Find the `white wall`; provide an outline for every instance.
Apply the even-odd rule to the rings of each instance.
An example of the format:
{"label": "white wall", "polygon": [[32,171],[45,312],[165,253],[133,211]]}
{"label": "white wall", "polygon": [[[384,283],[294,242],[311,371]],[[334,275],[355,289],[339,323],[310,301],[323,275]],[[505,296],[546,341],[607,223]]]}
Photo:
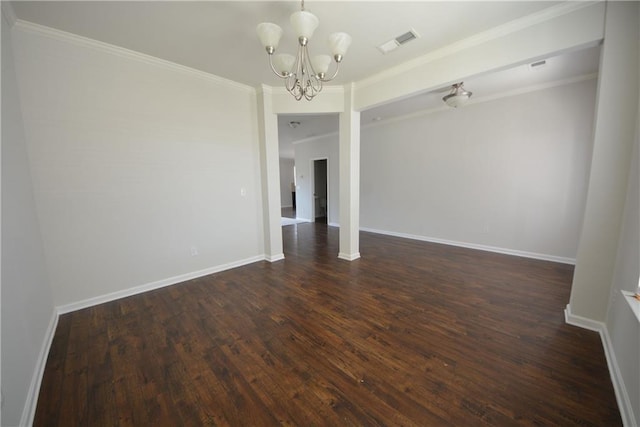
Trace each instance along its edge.
{"label": "white wall", "polygon": [[[638,161],[640,154],[640,131],[636,130],[635,143],[633,161],[629,178],[624,214],[616,260],[613,283],[606,322],[606,327],[611,340],[615,361],[620,371],[620,377],[624,383],[624,387],[628,396],[630,409],[633,413],[636,422],[640,422],[640,325],[631,308],[621,295],[622,290],[636,292],[640,273],[638,263],[640,259],[639,239],[640,233],[640,210],[639,206],[640,180]],[[640,115],[637,123],[640,123]]]}
{"label": "white wall", "polygon": [[[312,160],[317,159],[328,158],[328,224],[337,226],[339,222],[339,155],[338,134],[320,137],[306,142],[298,143],[294,144],[296,171],[297,175],[297,207],[296,214],[298,218],[309,220],[313,220],[312,216],[313,190],[312,183],[313,179],[312,168]],[[336,130],[338,125],[336,116]]]}
{"label": "white wall", "polygon": [[[626,101],[633,105],[635,100],[635,115],[627,116],[625,124],[619,123],[629,131],[629,127],[635,120],[635,135],[629,140],[632,145],[632,157],[628,179],[618,243],[605,324],[606,331],[610,339],[610,356],[613,369],[614,384],[619,383],[619,398],[623,400],[621,411],[628,425],[637,425],[640,421],[640,323],[621,294],[622,290],[636,292],[640,274],[639,268],[640,252],[639,244],[640,228],[640,174],[639,170],[640,152],[640,87],[636,68],[635,79],[635,93],[630,93],[630,98]],[[615,12],[631,19],[626,22],[628,30],[636,31],[636,44],[630,46],[635,52],[636,67],[638,59],[638,23],[640,23],[640,8],[635,4],[635,23],[633,17],[633,11],[623,9]],[[631,54],[623,50],[617,53],[618,59],[609,57],[615,65],[620,61],[626,61]],[[574,292],[588,292],[588,287],[580,288],[574,283]],[[614,37],[612,49],[617,49],[620,44]],[[631,83],[623,80],[622,87],[630,89]],[[631,134],[623,134],[619,141],[624,141]],[[621,68],[622,73],[630,72],[630,68]],[[602,115],[611,110],[603,106]],[[599,285],[606,290],[608,282]],[[624,77],[633,79],[634,74],[630,74]],[[608,78],[615,79],[615,75],[608,75]],[[615,117],[609,117],[604,120],[611,120]],[[626,103],[625,110],[629,108]],[[588,269],[588,265],[583,268]]]}
{"label": "white wall", "polygon": [[295,162],[294,159],[284,158],[280,158],[279,167],[280,165],[280,189],[281,207],[292,207],[292,185],[294,182],[294,166]]}
{"label": "white wall", "polygon": [[596,82],[591,80],[470,105],[456,110],[452,109],[418,117],[362,128],[361,145],[361,227],[430,239],[502,249],[513,252],[570,262],[575,257],[584,206],[591,149],[591,138]]}
{"label": "white wall", "polygon": [[[19,24],[14,35],[17,68],[36,200],[55,304],[63,305],[164,281],[191,273],[254,259],[264,255],[256,103],[255,90],[128,52],[77,39],[69,40]],[[198,255],[192,257],[192,247],[197,249]]]}
{"label": "white wall", "polygon": [[47,344],[46,337],[55,323],[53,298],[47,277],[46,265],[39,225],[37,219],[22,118],[11,41],[11,35],[3,12],[2,27],[2,145],[1,149],[2,165],[1,183],[2,203],[2,252],[1,341],[2,355],[1,381],[4,399],[1,426],[14,426],[19,424],[25,408],[28,418],[29,402],[34,397],[38,374],[46,357]]}

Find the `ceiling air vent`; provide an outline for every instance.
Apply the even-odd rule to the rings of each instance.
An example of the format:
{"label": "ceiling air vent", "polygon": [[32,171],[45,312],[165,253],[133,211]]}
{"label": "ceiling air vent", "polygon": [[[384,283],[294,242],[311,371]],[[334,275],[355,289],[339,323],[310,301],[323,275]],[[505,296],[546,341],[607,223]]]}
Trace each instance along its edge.
{"label": "ceiling air vent", "polygon": [[529,64],[529,69],[532,70],[538,70],[545,67],[546,65],[546,60],[541,60]]}
{"label": "ceiling air vent", "polygon": [[388,53],[396,49],[401,45],[408,43],[409,41],[417,39],[419,36],[415,30],[411,29],[411,30],[405,33],[400,35],[395,38],[384,43],[377,48],[384,54]]}

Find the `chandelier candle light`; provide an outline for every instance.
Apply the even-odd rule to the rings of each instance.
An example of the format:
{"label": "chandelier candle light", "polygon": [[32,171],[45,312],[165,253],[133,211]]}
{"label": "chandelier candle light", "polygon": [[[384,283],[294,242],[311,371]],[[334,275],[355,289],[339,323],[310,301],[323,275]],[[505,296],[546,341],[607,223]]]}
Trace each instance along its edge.
{"label": "chandelier candle light", "polygon": [[257,26],[257,33],[269,56],[269,62],[272,70],[279,77],[285,80],[285,88],[298,100],[304,99],[311,100],[322,90],[323,82],[331,81],[337,76],[341,62],[352,40],[348,34],[340,32],[331,34],[328,41],[336,66],[335,71],[331,77],[326,76],[332,59],[329,55],[318,55],[311,58],[308,51],[308,43],[319,23],[318,18],[304,9],[304,0],[301,0],[301,10],[293,13],[290,18],[291,25],[298,37],[298,51],[296,56],[285,54],[274,54],[282,35],[283,31],[281,27],[272,23],[262,23]]}

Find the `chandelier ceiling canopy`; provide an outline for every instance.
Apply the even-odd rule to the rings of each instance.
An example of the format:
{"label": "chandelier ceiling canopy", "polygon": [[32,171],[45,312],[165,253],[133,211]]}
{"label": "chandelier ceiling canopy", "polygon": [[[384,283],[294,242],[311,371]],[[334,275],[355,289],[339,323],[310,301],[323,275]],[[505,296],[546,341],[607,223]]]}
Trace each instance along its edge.
{"label": "chandelier ceiling canopy", "polygon": [[285,80],[285,88],[298,100],[304,99],[311,100],[322,90],[323,83],[333,80],[337,76],[341,62],[352,40],[348,34],[340,32],[331,34],[328,41],[330,50],[337,67],[331,76],[327,75],[332,58],[328,55],[318,55],[311,57],[308,50],[308,43],[319,24],[318,18],[304,9],[304,0],[301,0],[301,10],[293,13],[290,18],[290,23],[298,37],[298,51],[296,56],[288,54],[274,54],[284,31],[275,23],[261,23],[256,28],[259,39],[267,51],[272,71],[279,77]]}

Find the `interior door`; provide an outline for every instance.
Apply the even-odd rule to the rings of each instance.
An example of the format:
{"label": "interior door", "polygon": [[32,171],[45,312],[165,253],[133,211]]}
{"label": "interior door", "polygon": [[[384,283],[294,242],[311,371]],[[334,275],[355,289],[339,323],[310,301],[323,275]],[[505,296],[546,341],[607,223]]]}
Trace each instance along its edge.
{"label": "interior door", "polygon": [[327,158],[313,161],[314,169],[314,221],[319,222],[327,222],[328,216],[327,173]]}

